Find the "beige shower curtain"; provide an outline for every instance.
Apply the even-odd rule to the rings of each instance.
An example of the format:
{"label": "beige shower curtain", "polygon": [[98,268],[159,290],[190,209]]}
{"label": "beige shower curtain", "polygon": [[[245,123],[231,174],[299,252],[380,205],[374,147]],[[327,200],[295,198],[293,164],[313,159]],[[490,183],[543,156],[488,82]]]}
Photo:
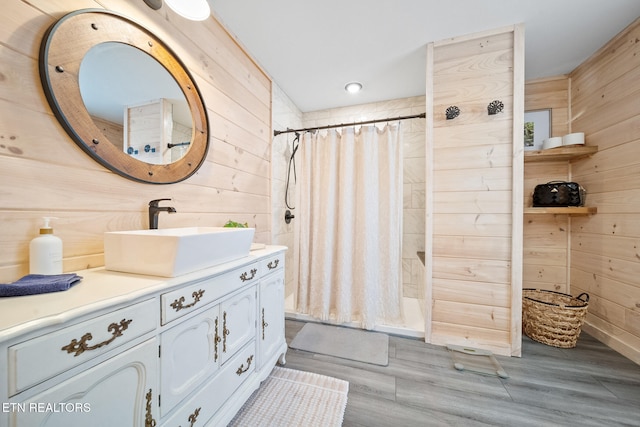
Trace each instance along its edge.
{"label": "beige shower curtain", "polygon": [[340,132],[333,130],[323,133],[305,133],[300,144],[300,161],[297,190],[300,199],[295,214],[299,220],[299,266],[297,311],[323,320],[337,323],[356,322],[366,329],[372,329],[377,325],[402,325],[402,268],[401,264],[403,187],[402,178],[402,139],[399,124],[387,125],[381,130],[374,126],[366,126],[357,131],[353,128],[343,128]]}

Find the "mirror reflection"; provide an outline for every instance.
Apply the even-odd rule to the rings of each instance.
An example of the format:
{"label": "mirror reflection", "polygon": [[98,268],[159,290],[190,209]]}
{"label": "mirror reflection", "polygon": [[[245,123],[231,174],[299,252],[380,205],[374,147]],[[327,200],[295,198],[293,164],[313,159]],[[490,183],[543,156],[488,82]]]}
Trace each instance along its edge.
{"label": "mirror reflection", "polygon": [[192,138],[193,121],[187,101],[181,89],[173,77],[163,66],[147,53],[129,45],[117,42],[105,42],[93,46],[82,59],[79,72],[79,81],[80,93],[86,108],[95,124],[118,149],[138,160],[151,164],[169,164],[180,159],[188,152]]}

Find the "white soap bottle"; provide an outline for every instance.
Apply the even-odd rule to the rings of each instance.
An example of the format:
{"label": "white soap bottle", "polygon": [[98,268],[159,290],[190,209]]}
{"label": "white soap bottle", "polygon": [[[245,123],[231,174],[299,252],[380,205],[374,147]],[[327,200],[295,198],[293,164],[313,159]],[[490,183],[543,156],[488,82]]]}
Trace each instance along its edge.
{"label": "white soap bottle", "polygon": [[53,234],[53,229],[50,225],[50,221],[53,217],[43,217],[44,223],[40,230],[40,236],[33,239],[30,243],[30,274],[38,274],[49,275],[62,274],[62,240]]}

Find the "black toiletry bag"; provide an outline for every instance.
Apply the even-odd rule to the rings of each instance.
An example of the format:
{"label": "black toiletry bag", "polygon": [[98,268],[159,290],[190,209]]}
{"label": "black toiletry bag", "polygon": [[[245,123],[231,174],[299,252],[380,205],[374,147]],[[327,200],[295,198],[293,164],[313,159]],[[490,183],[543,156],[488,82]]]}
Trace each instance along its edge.
{"label": "black toiletry bag", "polygon": [[544,184],[537,185],[534,190],[533,197],[533,207],[557,207],[584,206],[585,202],[586,192],[584,188],[577,183],[573,182],[557,181],[552,181]]}

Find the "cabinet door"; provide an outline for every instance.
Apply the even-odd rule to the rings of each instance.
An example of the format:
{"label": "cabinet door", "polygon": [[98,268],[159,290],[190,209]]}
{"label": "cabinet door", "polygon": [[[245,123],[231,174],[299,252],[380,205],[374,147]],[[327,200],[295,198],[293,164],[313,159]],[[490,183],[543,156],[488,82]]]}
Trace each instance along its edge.
{"label": "cabinet door", "polygon": [[220,304],[220,315],[222,319],[222,350],[221,363],[223,363],[231,357],[245,344],[254,338],[256,331],[256,319],[257,303],[256,286],[252,286],[244,291],[232,297]]}
{"label": "cabinet door", "polygon": [[[69,427],[80,426],[111,427],[144,426],[146,421],[150,422],[158,420],[157,412],[158,404],[157,376],[158,368],[157,340],[153,338],[95,366],[27,400],[16,404],[10,418],[10,427],[40,426],[45,427]],[[45,354],[42,362],[46,360]]]}
{"label": "cabinet door", "polygon": [[284,340],[284,269],[268,276],[260,283],[260,301],[258,341],[259,349],[258,367],[261,367],[280,347]]}
{"label": "cabinet door", "polygon": [[221,342],[220,334],[222,330],[219,317],[219,306],[215,305],[196,316],[182,322],[161,334],[161,393],[162,397],[161,416],[164,416],[191,391],[218,370],[221,351]]}

